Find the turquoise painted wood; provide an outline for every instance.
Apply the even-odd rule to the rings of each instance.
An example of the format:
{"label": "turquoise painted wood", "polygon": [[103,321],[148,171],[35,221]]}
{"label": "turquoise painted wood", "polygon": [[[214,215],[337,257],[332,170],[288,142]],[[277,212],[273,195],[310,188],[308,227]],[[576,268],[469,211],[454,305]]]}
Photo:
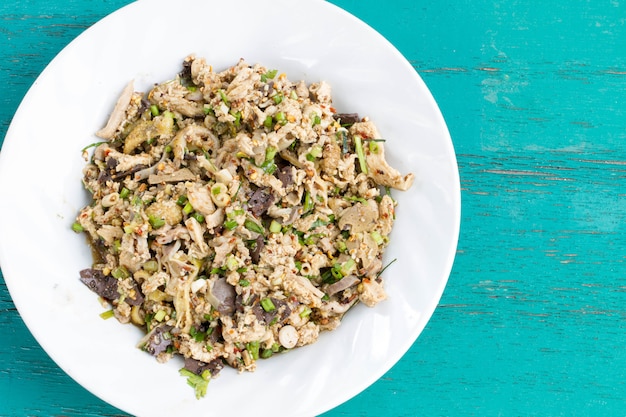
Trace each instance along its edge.
{"label": "turquoise painted wood", "polygon": [[[404,358],[380,380],[358,396],[326,414],[336,416],[626,416],[626,283],[625,276],[626,240],[626,4],[619,0],[580,0],[535,2],[528,0],[399,0],[386,2],[367,0],[332,0],[381,32],[408,58],[430,88],[447,120],[458,156],[463,198],[462,225],[457,257],[446,291],[430,323]],[[20,100],[42,69],[67,43],[100,18],[129,2],[125,0],[4,0],[0,7],[0,139],[4,136]],[[125,414],[100,401],[66,376],[44,353],[22,323],[0,275],[0,416],[120,416]]]}

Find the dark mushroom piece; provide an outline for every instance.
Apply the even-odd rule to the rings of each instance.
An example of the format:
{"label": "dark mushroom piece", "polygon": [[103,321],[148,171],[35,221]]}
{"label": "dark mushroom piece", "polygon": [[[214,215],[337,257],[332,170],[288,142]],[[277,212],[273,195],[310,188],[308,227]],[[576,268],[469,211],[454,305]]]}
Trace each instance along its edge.
{"label": "dark mushroom piece", "polygon": [[265,245],[263,236],[259,235],[252,246],[252,250],[250,252],[250,256],[252,260],[255,264],[258,264],[260,260],[260,256],[263,249]]}
{"label": "dark mushroom piece", "polygon": [[360,117],[359,117],[358,113],[338,113],[336,114],[335,115],[335,119],[339,121],[340,124],[344,126],[348,126],[361,121]]}
{"label": "dark mushroom piece", "polygon": [[197,375],[201,375],[205,370],[208,370],[213,378],[215,376],[223,369],[224,365],[220,357],[208,363],[197,360],[190,357],[184,359],[184,368]]}
{"label": "dark mushroom piece", "polygon": [[254,216],[258,218],[265,213],[275,200],[274,196],[269,189],[265,188],[258,188],[251,196],[248,202],[248,207]]}
{"label": "dark mushroom piece", "polygon": [[157,356],[161,353],[167,351],[167,348],[172,345],[172,338],[169,334],[170,330],[172,330],[173,326],[163,324],[157,327],[156,327],[142,339],[143,344],[142,349],[147,352],[154,356]]}
{"label": "dark mushroom piece", "polygon": [[118,292],[118,280],[110,275],[105,276],[101,270],[89,268],[80,271],[80,281],[84,283],[87,287],[95,293],[108,301],[112,301],[118,299],[120,295]]}
{"label": "dark mushroom piece", "polygon": [[236,292],[234,287],[227,282],[225,278],[218,278],[212,286],[210,292],[214,299],[214,302],[218,305],[213,305],[219,313],[225,315],[232,315],[235,311],[235,304]]}
{"label": "dark mushroom piece", "polygon": [[259,322],[269,325],[277,323],[283,324],[287,319],[291,313],[291,309],[286,301],[272,297],[268,297],[274,308],[268,311],[261,304],[257,298],[254,303],[252,309]]}

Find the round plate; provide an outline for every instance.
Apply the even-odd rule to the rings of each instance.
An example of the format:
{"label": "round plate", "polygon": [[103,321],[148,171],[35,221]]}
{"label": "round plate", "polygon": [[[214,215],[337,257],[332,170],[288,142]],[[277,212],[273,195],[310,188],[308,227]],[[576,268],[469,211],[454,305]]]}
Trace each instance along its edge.
{"label": "round plate", "polygon": [[[25,97],[10,125],[0,157],[0,246],[0,259],[7,286],[23,319],[39,343],[65,372],[101,399],[129,413],[141,416],[201,415],[317,415],[352,398],[387,372],[411,347],[433,313],[445,287],[455,255],[460,221],[460,186],[455,156],[449,133],[435,101],[413,68],[389,42],[359,19],[325,1],[250,0],[231,2],[180,0],[143,0],[129,5],[103,19],[79,36],[49,64]],[[122,87],[133,78],[137,91],[146,91],[153,83],[173,78],[187,54],[202,56],[218,71],[236,63],[240,58],[285,72],[290,80],[328,81],[333,89],[334,107],[340,112],[356,112],[373,120],[387,141],[386,150],[390,164],[403,173],[414,172],[417,180],[409,191],[393,193],[398,203],[396,223],[384,263],[397,259],[384,274],[389,298],[372,309],[360,304],[351,310],[337,330],[323,334],[317,343],[260,362],[255,373],[238,374],[229,367],[210,383],[206,397],[198,401],[178,371],[183,361],[173,360],[163,365],[135,347],[142,333],[138,328],[98,317],[104,310],[95,297],[78,279],[78,270],[91,266],[91,254],[83,238],[69,229],[77,212],[89,199],[81,184],[82,148],[98,139],[93,134],[104,125]]]}

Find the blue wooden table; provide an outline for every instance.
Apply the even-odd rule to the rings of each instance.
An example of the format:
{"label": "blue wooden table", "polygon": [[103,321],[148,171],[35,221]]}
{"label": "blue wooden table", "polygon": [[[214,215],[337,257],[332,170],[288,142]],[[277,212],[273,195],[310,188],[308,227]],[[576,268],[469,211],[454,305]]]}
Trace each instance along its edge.
{"label": "blue wooden table", "polygon": [[[430,88],[448,124],[458,156],[463,201],[461,233],[456,260],[443,297],[426,329],[401,361],[369,389],[326,415],[330,416],[626,416],[626,169],[626,3],[616,0],[531,1],[527,0],[394,1],[332,0],[381,32],[405,55]],[[102,17],[130,2],[126,0],[3,0],[0,9],[0,144],[21,99],[46,64],[71,40]],[[0,416],[125,416],[86,391],[56,367],[29,333],[14,306],[0,272]]]}

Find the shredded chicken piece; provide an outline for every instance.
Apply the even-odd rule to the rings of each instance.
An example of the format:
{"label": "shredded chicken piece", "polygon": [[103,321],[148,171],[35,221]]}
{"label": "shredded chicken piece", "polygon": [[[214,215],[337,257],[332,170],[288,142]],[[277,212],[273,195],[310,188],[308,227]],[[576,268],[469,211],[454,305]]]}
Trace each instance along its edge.
{"label": "shredded chicken piece", "polygon": [[134,89],[134,82],[132,81],[126,85],[118,99],[114,108],[107,122],[106,126],[97,132],[96,135],[104,139],[112,140],[114,136],[126,118],[126,112],[130,104]]}

